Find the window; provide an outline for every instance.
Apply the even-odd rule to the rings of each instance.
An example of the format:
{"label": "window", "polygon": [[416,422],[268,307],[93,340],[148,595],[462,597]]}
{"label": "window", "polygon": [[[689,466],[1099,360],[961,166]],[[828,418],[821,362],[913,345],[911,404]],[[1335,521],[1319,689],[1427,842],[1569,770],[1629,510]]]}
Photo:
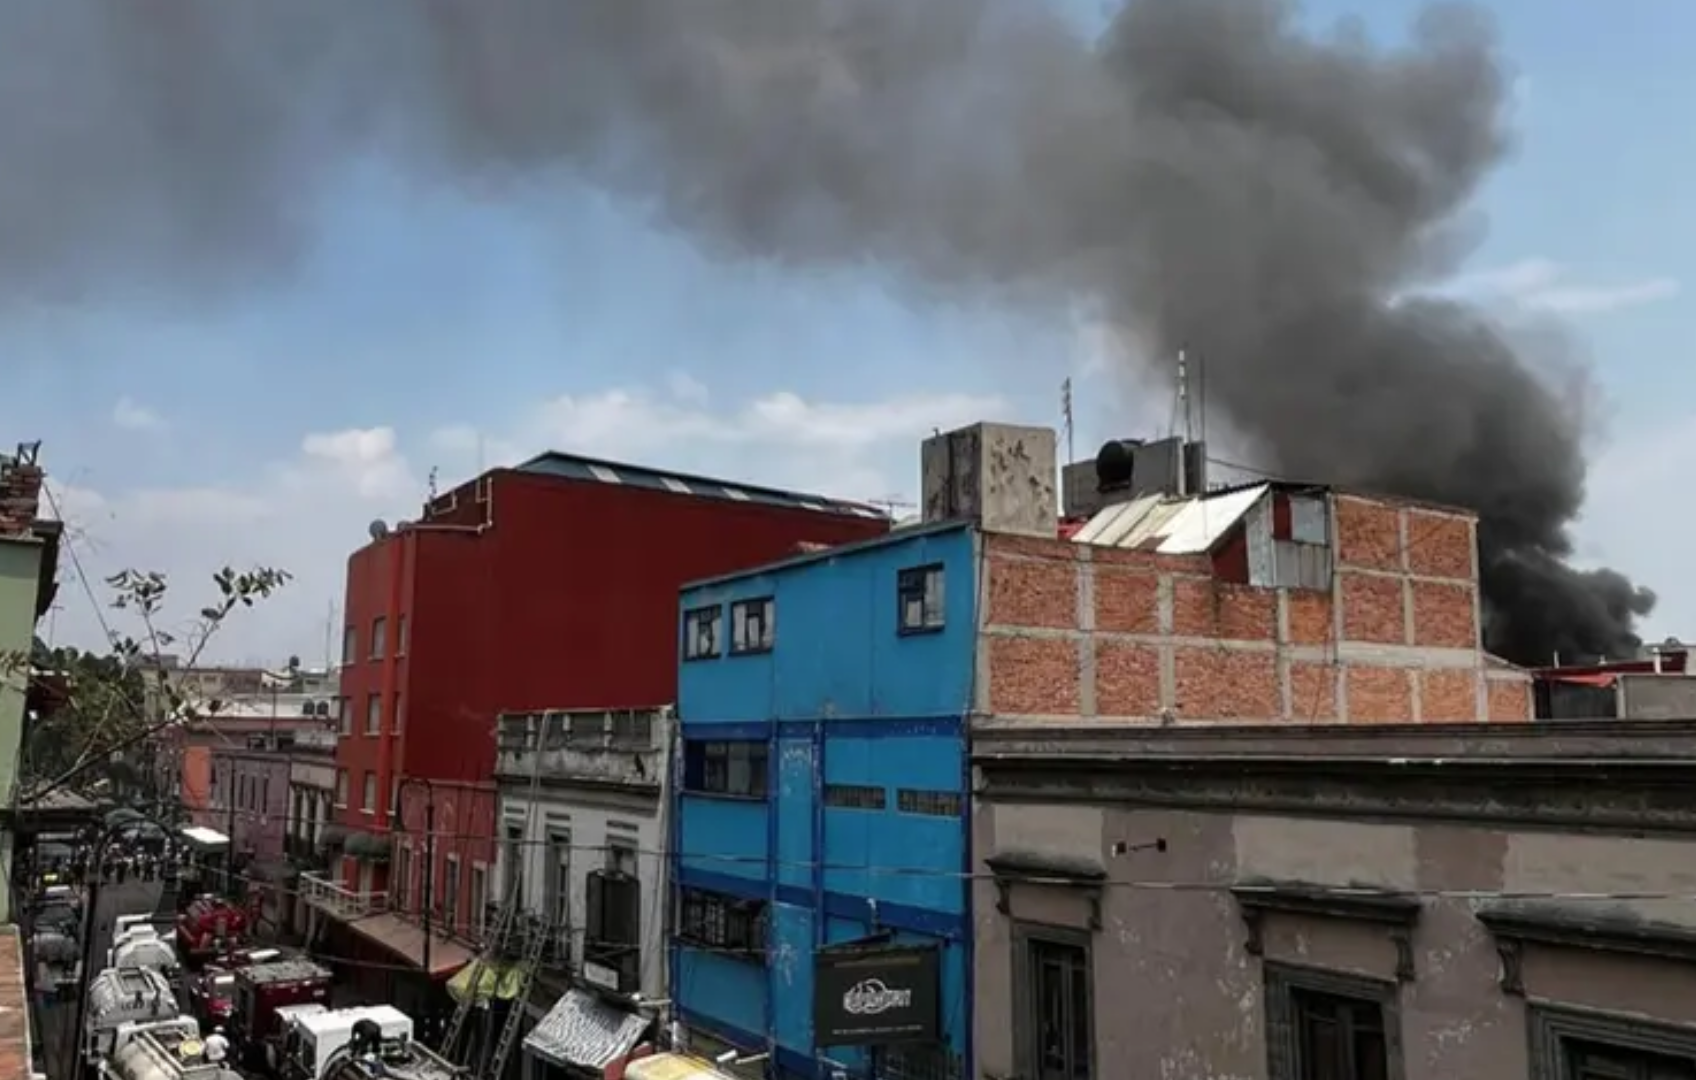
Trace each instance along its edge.
{"label": "window", "polygon": [[684,888],[679,891],[679,917],[677,935],[681,941],[704,948],[734,953],[763,954],[765,946],[765,905],[763,901],[740,899],[698,889]]}
{"label": "window", "polygon": [[568,742],[579,745],[596,744],[603,742],[606,736],[606,714],[597,712],[568,714]]}
{"label": "window", "polygon": [[768,746],[763,742],[691,742],[685,744],[685,790],[699,794],[721,795],[763,799],[767,793]]}
{"label": "window", "polygon": [[559,830],[549,832],[549,875],[547,885],[547,914],[557,928],[566,928],[570,926],[570,903],[571,837],[569,831]]}
{"label": "window", "polygon": [[442,882],[442,898],[441,907],[443,923],[449,930],[458,927],[460,878],[460,862],[457,855],[448,855],[445,861],[445,870]]}
{"label": "window", "polygon": [[611,737],[612,743],[617,746],[638,748],[650,748],[653,744],[653,713],[645,710],[626,710],[612,714]]}
{"label": "window", "polygon": [[344,635],[342,645],[342,662],[343,666],[353,664],[356,660],[356,650],[358,637],[356,627],[350,624],[344,627]]}
{"label": "window", "polygon": [[636,878],[638,869],[637,856],[637,842],[635,838],[614,839],[609,836],[606,857],[606,870],[610,873]]}
{"label": "window", "polygon": [[386,806],[389,813],[398,819],[400,808],[400,792],[401,776],[397,773],[391,776],[391,783]]}
{"label": "window", "polygon": [[824,791],[825,805],[836,808],[871,810],[884,810],[887,805],[887,793],[885,788],[873,786],[840,784],[826,784]]}
{"label": "window", "polygon": [[474,865],[471,871],[470,888],[470,901],[471,909],[469,913],[470,924],[479,935],[484,931],[488,896],[487,882],[488,872],[486,866]]}
{"label": "window", "polygon": [[585,960],[610,968],[616,973],[617,986],[605,988],[626,994],[638,988],[640,980],[640,884],[635,876],[605,871],[594,871],[587,876],[585,896],[586,912],[585,943]]}
{"label": "window", "polygon": [[1596,1012],[1534,1003],[1526,1010],[1532,1045],[1531,1080],[1696,1080],[1696,1040],[1687,1028]]}
{"label": "window", "polygon": [[379,694],[373,693],[367,695],[367,700],[364,731],[366,735],[371,736],[381,735],[381,699]]}
{"label": "window", "polygon": [[363,804],[360,809],[363,814],[373,815],[377,799],[377,777],[375,772],[367,771],[364,776],[363,787]]}
{"label": "window", "polygon": [[506,823],[503,829],[503,844],[501,853],[502,875],[502,895],[509,900],[516,900],[521,906],[525,906],[524,879],[524,827],[520,824]]}
{"label": "window", "polygon": [[720,655],[719,632],[722,619],[722,608],[715,606],[690,610],[684,613],[684,660],[695,660],[716,658]]}
{"label": "window", "polygon": [[349,784],[349,777],[347,769],[338,769],[336,773],[335,790],[335,807],[340,808],[346,808],[348,804]]}
{"label": "window", "polygon": [[732,634],[731,653],[736,654],[746,654],[764,652],[772,649],[774,640],[774,601],[771,597],[735,602],[731,608]]}
{"label": "window", "polygon": [[412,852],[410,844],[403,844],[396,847],[393,867],[390,875],[389,890],[392,903],[395,908],[404,913],[408,911],[406,898],[409,890]]}
{"label": "window", "polygon": [[959,818],[963,812],[963,801],[961,795],[955,792],[908,789],[899,789],[897,793],[897,808],[900,813],[930,816]]}
{"label": "window", "polygon": [[409,642],[409,617],[403,614],[398,617],[397,626],[397,637],[395,653],[397,657],[406,655]]}
{"label": "window", "polygon": [[1087,938],[1062,930],[1018,928],[1015,933],[1015,984],[1022,992],[1014,1027],[1015,1037],[1023,1043],[1020,1056],[1025,1063],[1024,1074],[1036,1080],[1096,1080],[1093,1064],[1093,998]]}
{"label": "window", "polygon": [[378,617],[372,623],[369,659],[374,661],[384,659],[387,643],[387,621],[385,617]]}
{"label": "window", "polygon": [[1399,1042],[1393,1005],[1396,989],[1393,983],[1282,964],[1266,963],[1265,972],[1268,1050],[1270,1080],[1399,1080],[1401,1073]]}
{"label": "window", "polygon": [[394,734],[400,734],[403,730],[405,712],[404,709],[405,701],[403,693],[397,692],[394,696],[391,724],[391,729]]}
{"label": "window", "polygon": [[900,570],[897,584],[899,619],[899,632],[904,633],[917,633],[938,630],[943,627],[945,602],[944,569],[939,565]]}
{"label": "window", "polygon": [[345,736],[351,734],[350,719],[349,698],[344,696],[337,699],[338,734]]}

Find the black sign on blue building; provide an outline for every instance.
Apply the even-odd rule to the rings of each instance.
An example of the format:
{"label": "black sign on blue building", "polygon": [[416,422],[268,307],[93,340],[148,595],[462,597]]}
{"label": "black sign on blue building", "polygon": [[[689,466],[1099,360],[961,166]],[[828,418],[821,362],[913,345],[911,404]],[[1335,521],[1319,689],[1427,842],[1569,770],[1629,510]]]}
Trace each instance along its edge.
{"label": "black sign on blue building", "polygon": [[938,1040],[940,1036],[940,950],[933,946],[911,946],[847,944],[825,948],[814,955],[814,1041],[817,1046],[874,1046]]}

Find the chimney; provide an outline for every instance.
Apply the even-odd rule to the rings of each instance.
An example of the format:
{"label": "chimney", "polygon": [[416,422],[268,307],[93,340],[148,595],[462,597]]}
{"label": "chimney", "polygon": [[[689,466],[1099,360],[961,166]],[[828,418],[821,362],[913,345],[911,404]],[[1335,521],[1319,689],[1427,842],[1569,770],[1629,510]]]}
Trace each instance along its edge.
{"label": "chimney", "polygon": [[1057,536],[1056,437],[1052,429],[993,423],[982,423],[931,437],[922,444],[922,520],[927,523],[951,520],[969,520],[988,532],[1051,538]]}
{"label": "chimney", "polygon": [[1206,449],[1203,443],[1172,437],[1158,440],[1122,439],[1107,441],[1093,460],[1066,465],[1062,479],[1067,517],[1087,517],[1113,505],[1153,495],[1176,497],[1203,495],[1207,490]]}
{"label": "chimney", "polygon": [[39,518],[40,498],[44,474],[31,455],[26,455],[21,447],[17,457],[0,457],[0,536],[18,536],[30,533],[34,522]]}

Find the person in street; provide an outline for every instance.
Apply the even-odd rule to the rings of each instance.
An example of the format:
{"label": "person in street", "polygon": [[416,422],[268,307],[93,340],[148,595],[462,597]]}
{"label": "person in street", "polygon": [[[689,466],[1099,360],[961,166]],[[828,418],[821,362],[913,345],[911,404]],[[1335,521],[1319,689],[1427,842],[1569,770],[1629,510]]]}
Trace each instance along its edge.
{"label": "person in street", "polygon": [[227,1057],[229,1049],[229,1043],[222,1026],[217,1026],[204,1042],[206,1061],[215,1064],[222,1064]]}

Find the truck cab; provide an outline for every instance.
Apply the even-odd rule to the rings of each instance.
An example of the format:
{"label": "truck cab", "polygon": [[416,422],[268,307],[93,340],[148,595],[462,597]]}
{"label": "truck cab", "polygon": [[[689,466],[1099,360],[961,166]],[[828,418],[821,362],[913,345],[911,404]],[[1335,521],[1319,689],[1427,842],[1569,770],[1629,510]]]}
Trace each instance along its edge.
{"label": "truck cab", "polygon": [[244,942],[248,927],[248,916],[246,910],[216,895],[202,894],[190,902],[177,920],[177,950],[185,963],[200,963],[222,955]]}

